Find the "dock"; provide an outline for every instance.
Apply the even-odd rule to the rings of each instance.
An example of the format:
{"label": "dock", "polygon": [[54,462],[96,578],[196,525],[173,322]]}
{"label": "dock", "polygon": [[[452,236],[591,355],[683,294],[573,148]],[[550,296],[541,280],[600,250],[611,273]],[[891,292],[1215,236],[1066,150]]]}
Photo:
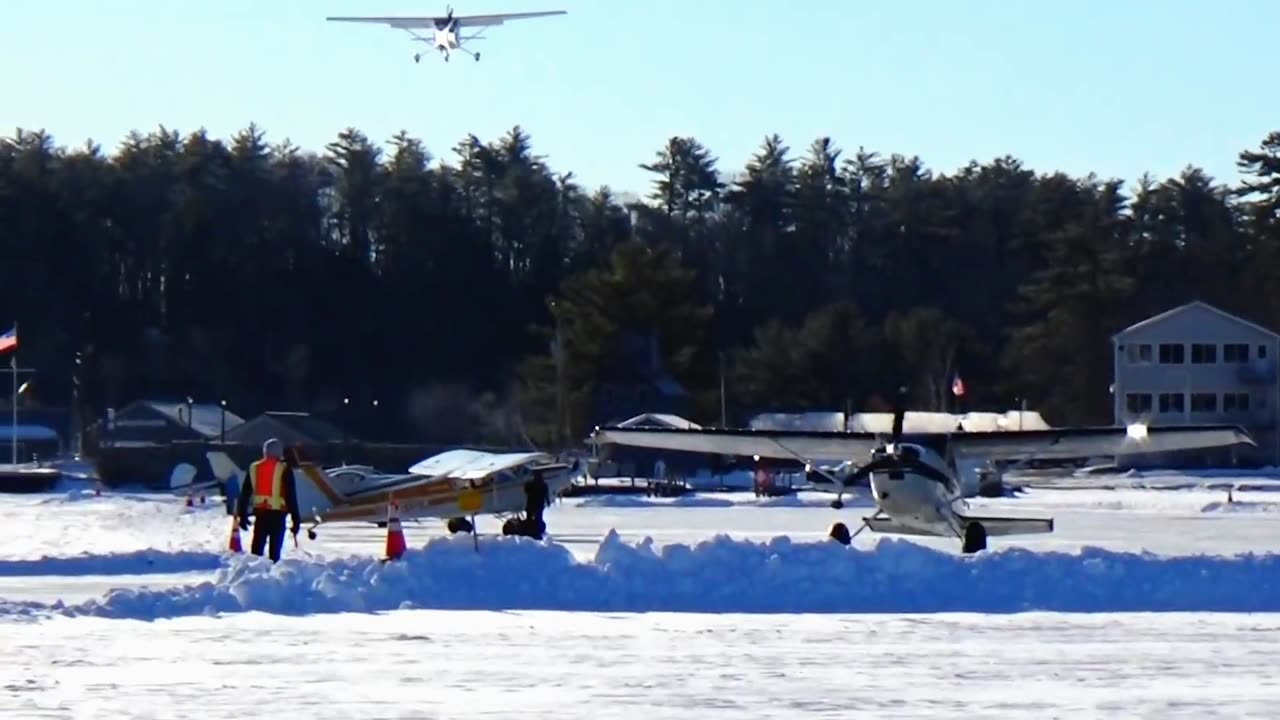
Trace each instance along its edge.
{"label": "dock", "polygon": [[6,494],[19,493],[42,493],[53,492],[62,478],[62,472],[56,468],[39,466],[34,464],[19,465],[3,464],[0,468],[0,493]]}

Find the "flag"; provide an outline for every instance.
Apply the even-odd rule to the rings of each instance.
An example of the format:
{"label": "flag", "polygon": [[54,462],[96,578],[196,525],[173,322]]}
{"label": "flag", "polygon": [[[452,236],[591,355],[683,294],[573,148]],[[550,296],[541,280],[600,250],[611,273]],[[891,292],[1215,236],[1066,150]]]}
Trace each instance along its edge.
{"label": "flag", "polygon": [[965,386],[959,374],[957,373],[954,378],[951,387],[952,392],[957,397],[962,397],[965,393]]}
{"label": "flag", "polygon": [[2,335],[0,335],[0,352],[17,348],[18,342],[17,327],[15,327],[6,332]]}

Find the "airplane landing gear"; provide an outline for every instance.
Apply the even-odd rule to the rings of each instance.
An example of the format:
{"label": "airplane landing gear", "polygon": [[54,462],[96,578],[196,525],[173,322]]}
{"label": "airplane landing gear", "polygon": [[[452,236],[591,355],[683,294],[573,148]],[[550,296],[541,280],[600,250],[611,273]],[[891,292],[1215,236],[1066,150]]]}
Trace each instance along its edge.
{"label": "airplane landing gear", "polygon": [[463,517],[451,518],[446,522],[446,527],[449,533],[453,534],[462,533],[474,533],[474,526],[471,521]]}
{"label": "airplane landing gear", "polygon": [[478,52],[474,54],[474,59],[477,63],[480,59],[480,52],[479,54]]}
{"label": "airplane landing gear", "polygon": [[852,540],[851,534],[846,524],[842,522],[836,522],[829,530],[828,536],[843,545],[847,546],[851,544]]}
{"label": "airplane landing gear", "polygon": [[987,549],[987,533],[985,527],[979,522],[972,522],[965,526],[962,549],[962,553],[967,554],[973,554]]}
{"label": "airplane landing gear", "polygon": [[545,522],[539,518],[509,518],[503,523],[502,532],[503,536],[519,535],[539,540],[543,539],[546,528]]}
{"label": "airplane landing gear", "polygon": [[421,59],[421,54],[419,53],[415,53],[413,57],[415,62],[416,63],[420,63]]}

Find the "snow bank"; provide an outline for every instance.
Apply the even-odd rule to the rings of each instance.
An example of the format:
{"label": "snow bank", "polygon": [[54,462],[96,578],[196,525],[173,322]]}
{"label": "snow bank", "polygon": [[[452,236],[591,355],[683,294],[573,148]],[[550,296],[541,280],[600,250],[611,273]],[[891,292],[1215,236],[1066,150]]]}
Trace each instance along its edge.
{"label": "snow bank", "polygon": [[1239,501],[1227,502],[1212,502],[1205,505],[1200,511],[1204,513],[1280,513],[1280,503],[1270,502],[1261,502]]}
{"label": "snow bank", "polygon": [[690,495],[673,498],[655,498],[638,495],[601,495],[583,497],[574,503],[577,507],[588,508],[670,508],[674,507],[699,508],[727,508],[738,504],[729,499]]}
{"label": "snow bank", "polygon": [[[752,494],[739,493],[718,495],[687,495],[675,498],[661,498],[636,495],[603,495],[578,498],[571,501],[577,508],[703,508],[765,507],[828,508],[835,495],[811,493],[800,493],[776,497],[757,497]],[[845,503],[847,507],[870,506],[874,503],[869,498],[853,493],[845,496]]]}
{"label": "snow bank", "polygon": [[141,550],[139,551],[96,555],[92,554],[58,557],[45,557],[34,559],[0,560],[0,577],[94,576],[166,574],[217,570],[225,564],[226,556],[221,553],[193,551],[168,552],[159,550]]}
{"label": "snow bank", "polygon": [[774,613],[844,613],[1212,611],[1280,611],[1280,555],[1168,557],[1087,549],[1076,555],[1012,549],[964,557],[896,539],[885,539],[869,550],[844,547],[831,541],[799,543],[782,536],[762,544],[719,537],[696,544],[654,547],[650,539],[628,546],[611,530],[590,562],[578,562],[565,546],[519,538],[487,538],[476,553],[470,537],[440,538],[390,564],[364,558],[321,559],[289,558],[275,566],[251,555],[234,558],[209,583],[166,589],[116,590],[97,600],[70,606],[15,603],[0,605],[0,612],[21,616],[49,614],[141,619],[256,611],[290,615],[407,609],[536,610],[619,612]]}

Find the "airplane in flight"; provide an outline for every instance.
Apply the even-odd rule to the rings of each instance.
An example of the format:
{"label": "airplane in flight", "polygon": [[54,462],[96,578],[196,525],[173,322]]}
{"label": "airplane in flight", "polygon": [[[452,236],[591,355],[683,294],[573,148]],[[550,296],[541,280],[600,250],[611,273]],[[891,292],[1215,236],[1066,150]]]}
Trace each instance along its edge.
{"label": "airplane in flight", "polygon": [[742,430],[734,429],[657,429],[604,427],[595,429],[591,439],[602,448],[613,445],[673,451],[794,461],[817,469],[817,459],[831,461],[841,458],[850,461],[851,471],[832,475],[824,470],[839,500],[845,491],[868,479],[876,510],[851,536],[841,523],[834,530],[845,545],[864,529],[891,534],[960,538],[965,555],[986,550],[988,537],[1053,532],[1053,519],[970,515],[957,469],[957,460],[979,458],[1016,460],[1033,458],[1071,458],[1212,448],[1256,444],[1246,431],[1235,425],[1161,426],[1136,425],[982,432],[903,433],[904,409],[895,408],[891,433],[887,437],[876,433]]}
{"label": "airplane in flight", "polygon": [[[470,55],[478,62],[481,55],[464,47],[464,42],[483,39],[483,31],[489,27],[502,25],[508,21],[568,14],[564,11],[548,11],[462,16],[455,16],[452,7],[448,7],[444,17],[378,17],[364,16],[328,17],[326,21],[380,24],[405,30],[418,42],[426,43],[442,54],[446,62],[450,59],[451,52],[457,50]],[[430,38],[414,31],[418,29],[432,29]],[[463,28],[480,28],[477,32],[463,36]],[[422,53],[415,53],[414,61],[421,62]]]}
{"label": "airplane in flight", "polygon": [[[402,474],[382,473],[369,466],[347,465],[326,469],[297,457],[296,450],[290,449],[302,520],[309,522],[308,537],[315,540],[320,524],[340,522],[385,523],[389,505],[394,502],[401,520],[434,519],[444,520],[449,533],[475,533],[474,517],[489,514],[503,520],[502,534],[542,538],[545,529],[540,506],[532,513],[526,483],[540,475],[547,486],[547,497],[552,499],[569,487],[584,467],[576,458],[568,463],[544,452],[492,453],[467,449],[450,450],[418,462]],[[243,479],[246,472],[221,450],[206,453],[215,476],[224,480],[234,474]]]}

